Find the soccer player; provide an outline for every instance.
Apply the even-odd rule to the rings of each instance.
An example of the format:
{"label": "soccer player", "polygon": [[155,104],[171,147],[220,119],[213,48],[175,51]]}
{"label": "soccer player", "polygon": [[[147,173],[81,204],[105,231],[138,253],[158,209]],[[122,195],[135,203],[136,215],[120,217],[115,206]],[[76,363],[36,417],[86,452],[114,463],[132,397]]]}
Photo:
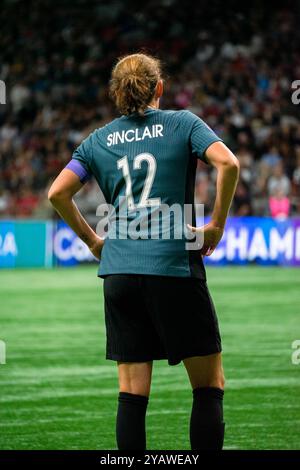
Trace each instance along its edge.
{"label": "soccer player", "polygon": [[[183,362],[191,384],[193,398],[190,422],[190,443],[193,450],[222,450],[224,435],[223,407],[224,379],[221,357],[221,342],[217,317],[207,285],[202,256],[211,255],[221,238],[238,179],[239,167],[237,159],[211,129],[198,117],[187,110],[167,111],[158,109],[163,90],[160,61],[146,54],[132,54],[120,59],[113,69],[110,84],[110,93],[121,116],[90,134],[75,151],[72,159],[55,180],[49,191],[49,199],[60,215],[87,245],[96,258],[100,259],[99,276],[104,278],[105,317],[107,341],[105,358],[117,361],[119,380],[118,407],[116,425],[116,437],[119,450],[146,450],[145,418],[150,390],[153,360],[167,359],[170,366]],[[194,214],[189,234],[195,236],[192,232],[201,232],[205,238],[202,248],[187,250],[186,237],[165,237],[163,229],[147,237],[124,237],[123,228],[117,228],[115,237],[100,238],[81,215],[72,198],[91,175],[95,177],[108,203],[115,209],[110,226],[116,228],[118,222],[123,221],[122,200],[126,202],[127,216],[125,224],[130,224],[142,208],[149,216],[164,204],[170,206],[176,204],[184,210],[185,204],[194,204],[194,189],[197,158],[217,169],[216,198],[210,222],[203,227],[196,228]],[[177,228],[178,219],[171,219],[171,233]]]}

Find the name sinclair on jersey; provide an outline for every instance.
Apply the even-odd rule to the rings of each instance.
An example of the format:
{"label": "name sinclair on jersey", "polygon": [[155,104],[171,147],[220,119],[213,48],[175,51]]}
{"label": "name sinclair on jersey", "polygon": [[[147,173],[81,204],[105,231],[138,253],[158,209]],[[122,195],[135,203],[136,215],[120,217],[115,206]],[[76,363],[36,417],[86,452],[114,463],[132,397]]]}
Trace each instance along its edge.
{"label": "name sinclair on jersey", "polygon": [[163,125],[159,124],[155,124],[151,126],[147,126],[143,128],[138,128],[126,130],[122,130],[121,132],[116,131],[108,135],[107,140],[107,146],[109,147],[113,145],[119,144],[123,144],[126,142],[142,141],[146,138],[152,138],[163,137]]}

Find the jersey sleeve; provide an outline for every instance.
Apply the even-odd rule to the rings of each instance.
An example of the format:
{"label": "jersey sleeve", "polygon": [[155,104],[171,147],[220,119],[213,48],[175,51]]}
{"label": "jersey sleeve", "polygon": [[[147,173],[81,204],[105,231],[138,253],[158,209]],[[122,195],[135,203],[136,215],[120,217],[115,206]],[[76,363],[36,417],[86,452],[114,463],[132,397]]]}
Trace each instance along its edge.
{"label": "jersey sleeve", "polygon": [[81,183],[83,184],[87,181],[92,177],[92,173],[90,164],[92,157],[92,133],[87,138],[83,140],[81,144],[76,148],[72,156],[72,160],[67,164],[65,168],[70,170],[74,172],[80,179]]}
{"label": "jersey sleeve", "polygon": [[194,114],[188,111],[187,114],[188,114],[187,119],[189,120],[190,128],[190,136],[189,141],[192,153],[198,158],[208,164],[205,153],[209,146],[214,143],[219,141],[222,142],[222,139],[218,137],[212,129],[200,118]]}

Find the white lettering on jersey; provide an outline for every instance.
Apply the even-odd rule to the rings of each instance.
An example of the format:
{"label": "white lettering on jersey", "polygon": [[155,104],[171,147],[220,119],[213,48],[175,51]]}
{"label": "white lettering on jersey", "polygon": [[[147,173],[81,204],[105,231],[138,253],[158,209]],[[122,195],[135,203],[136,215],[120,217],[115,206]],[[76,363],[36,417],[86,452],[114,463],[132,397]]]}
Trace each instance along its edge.
{"label": "white lettering on jersey", "polygon": [[159,124],[155,126],[156,128],[156,137],[161,136],[159,137],[163,137],[163,126]]}
{"label": "white lettering on jersey", "polygon": [[107,140],[107,146],[111,146],[112,145],[113,135],[111,134],[109,134]]}
{"label": "white lettering on jersey", "polygon": [[159,124],[155,124],[150,127],[147,126],[143,129],[135,128],[137,129],[130,129],[126,131],[120,131],[122,132],[117,131],[112,133],[107,136],[107,145],[108,147],[119,144],[119,143],[123,144],[126,142],[132,143],[131,142],[144,140],[146,138],[154,138],[163,137],[163,125]]}

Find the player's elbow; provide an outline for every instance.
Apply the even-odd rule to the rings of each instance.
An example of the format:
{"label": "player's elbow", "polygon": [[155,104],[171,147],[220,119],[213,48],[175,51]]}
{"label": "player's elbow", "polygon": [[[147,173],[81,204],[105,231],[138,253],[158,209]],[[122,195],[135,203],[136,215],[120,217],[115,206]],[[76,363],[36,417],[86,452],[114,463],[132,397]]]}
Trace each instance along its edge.
{"label": "player's elbow", "polygon": [[56,205],[56,203],[63,199],[65,199],[66,196],[64,191],[57,188],[53,185],[52,185],[49,190],[48,193],[48,199],[50,203],[54,206]]}
{"label": "player's elbow", "polygon": [[228,172],[229,172],[237,178],[238,178],[240,170],[240,165],[239,161],[235,156],[235,155],[231,153],[228,157],[224,163],[224,166]]}
{"label": "player's elbow", "polygon": [[57,193],[51,186],[48,192],[48,198],[49,202],[53,204],[53,203],[57,197]]}

